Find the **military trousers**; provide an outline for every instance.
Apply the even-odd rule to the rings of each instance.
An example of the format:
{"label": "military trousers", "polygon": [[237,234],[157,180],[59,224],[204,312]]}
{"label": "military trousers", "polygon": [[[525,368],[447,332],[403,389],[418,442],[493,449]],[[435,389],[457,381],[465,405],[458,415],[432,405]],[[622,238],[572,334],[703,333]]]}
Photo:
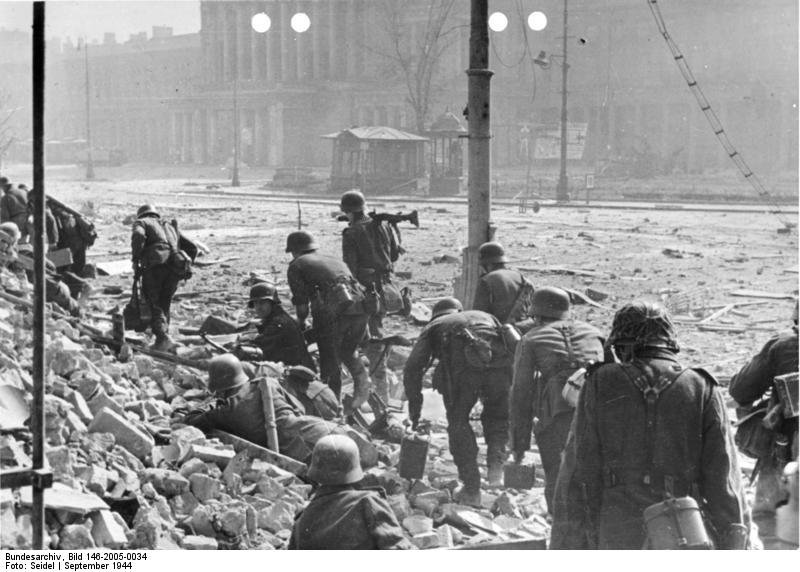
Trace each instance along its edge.
{"label": "military trousers", "polygon": [[141,283],[142,293],[144,298],[151,307],[151,331],[158,337],[167,335],[170,318],[171,303],[179,282],[178,277],[168,265],[157,265],[143,271]]}
{"label": "military trousers", "polygon": [[480,484],[480,475],[477,462],[478,447],[475,435],[470,424],[470,412],[480,398],[483,408],[481,416],[484,438],[487,445],[487,465],[501,464],[505,461],[509,426],[509,394],[512,376],[511,367],[484,369],[480,370],[462,367],[452,371],[452,387],[443,389],[443,394],[448,424],[448,434],[450,450],[459,473],[459,477],[468,488],[478,488]]}
{"label": "military trousers", "polygon": [[573,415],[573,412],[564,412],[552,418],[544,429],[534,428],[534,433],[541,459],[542,466],[545,473],[545,497],[550,515],[554,513],[554,504],[553,499],[561,461],[561,455],[566,444]]}
{"label": "military trousers", "polygon": [[314,327],[319,353],[320,373],[322,381],[328,385],[339,399],[341,392],[341,364],[345,365],[352,377],[357,388],[370,383],[368,372],[358,353],[358,348],[367,335],[368,314],[345,314],[337,315],[326,312],[319,312],[314,314]]}
{"label": "military trousers", "polygon": [[[386,403],[389,396],[389,389],[386,378],[387,376],[387,354],[385,346],[381,344],[365,344],[364,352],[369,362],[369,371],[370,377],[375,385],[375,391],[380,398]],[[383,327],[383,313],[369,315],[368,330],[370,338],[381,338],[384,336]]]}

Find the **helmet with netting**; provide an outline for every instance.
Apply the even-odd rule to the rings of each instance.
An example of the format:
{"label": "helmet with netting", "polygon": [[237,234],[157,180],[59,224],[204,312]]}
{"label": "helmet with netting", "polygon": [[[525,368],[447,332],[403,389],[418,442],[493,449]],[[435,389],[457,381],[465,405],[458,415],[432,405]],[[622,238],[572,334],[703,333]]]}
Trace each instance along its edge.
{"label": "helmet with netting", "polygon": [[614,318],[608,341],[609,345],[616,346],[631,346],[635,349],[646,347],[656,347],[665,348],[677,352],[679,348],[676,337],[675,329],[667,311],[663,306],[654,303],[637,301],[627,304],[618,310]]}

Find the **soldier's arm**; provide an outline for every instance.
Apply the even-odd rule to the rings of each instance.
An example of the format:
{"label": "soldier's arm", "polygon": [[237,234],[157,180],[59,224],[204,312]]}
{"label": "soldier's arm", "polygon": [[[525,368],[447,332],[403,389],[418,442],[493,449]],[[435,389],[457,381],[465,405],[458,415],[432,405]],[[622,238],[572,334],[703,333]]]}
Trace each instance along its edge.
{"label": "soldier's arm", "polygon": [[364,515],[377,549],[386,550],[403,550],[414,549],[413,545],[406,539],[390,505],[379,494],[375,493],[363,498]]}
{"label": "soldier's arm", "polygon": [[728,389],[731,396],[739,405],[747,405],[760,398],[771,385],[774,374],[771,357],[771,350],[778,338],[773,338],[766,343],[759,354],[755,356],[732,378]]}
{"label": "soldier's arm", "polygon": [[354,232],[347,228],[343,230],[342,239],[342,246],[343,260],[354,277],[358,277],[358,253],[357,244],[354,236]]}
{"label": "soldier's arm", "polygon": [[295,266],[290,265],[287,272],[287,279],[292,295],[292,304],[295,306],[298,324],[303,328],[309,315],[309,295],[306,289],[304,280]]}
{"label": "soldier's arm", "polygon": [[477,285],[473,302],[472,307],[473,310],[478,310],[490,313],[491,303],[491,295],[489,287],[485,279],[480,279]]}
{"label": "soldier's arm", "polygon": [[138,261],[144,248],[146,241],[146,232],[143,224],[137,220],[133,225],[132,231],[131,244],[132,260]]}
{"label": "soldier's arm", "polygon": [[409,404],[409,418],[414,422],[418,421],[420,417],[423,400],[422,393],[422,379],[428,365],[432,353],[432,349],[430,335],[430,331],[427,327],[421,333],[409,356],[404,368],[403,377],[403,382],[405,391]]}
{"label": "soldier's arm", "polygon": [[517,346],[514,364],[514,373],[509,403],[510,403],[509,417],[511,440],[511,449],[515,456],[523,456],[524,452],[530,449],[531,434],[533,419],[534,377],[536,370],[533,353],[532,342],[527,338],[523,338]]}
{"label": "soldier's arm", "polygon": [[712,385],[704,408],[703,419],[703,439],[701,473],[701,492],[706,501],[709,517],[719,536],[720,548],[736,548],[727,544],[735,535],[735,528],[745,526],[746,512],[740,469],[726,408],[722,395],[718,387]]}

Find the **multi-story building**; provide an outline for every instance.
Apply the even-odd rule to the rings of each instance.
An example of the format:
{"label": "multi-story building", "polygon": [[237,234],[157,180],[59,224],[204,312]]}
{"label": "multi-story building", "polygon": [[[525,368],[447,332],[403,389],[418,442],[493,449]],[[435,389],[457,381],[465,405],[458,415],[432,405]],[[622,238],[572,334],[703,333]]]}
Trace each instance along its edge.
{"label": "multi-story building", "polygon": [[[403,75],[393,58],[392,38],[398,33],[407,45],[424,45],[431,11],[441,0],[281,0],[235,1],[201,0],[201,32],[173,37],[168,29],[154,28],[153,38],[138,36],[121,45],[109,36],[103,44],[89,46],[93,137],[97,146],[123,146],[131,160],[224,164],[232,154],[234,135],[234,98],[238,111],[242,160],[253,165],[327,165],[331,144],[319,136],[355,125],[380,124],[413,131],[418,127]],[[569,0],[568,41],[568,121],[587,125],[582,162],[587,171],[608,160],[648,152],[664,161],[671,157],[677,170],[694,172],[726,166],[727,159],[673,60],[645,0]],[[679,44],[698,81],[734,143],[754,169],[764,171],[796,170],[798,126],[798,6],[796,0],[672,0],[659,4],[670,34]],[[491,32],[493,163],[498,166],[525,164],[528,159],[522,141],[538,128],[556,126],[560,118],[563,0],[493,0],[491,10],[505,12],[510,23],[504,32]],[[67,43],[48,53],[48,133],[57,138],[85,136],[84,52]],[[455,0],[441,40],[442,54],[434,71],[428,122],[447,108],[459,115],[466,103],[470,0]],[[524,27],[531,10],[541,10],[548,16],[548,26],[538,33]],[[253,14],[268,13],[272,26],[263,34],[250,26]],[[304,33],[292,31],[291,18],[299,11],[308,15],[311,25]],[[543,70],[533,60],[544,49],[553,65]],[[0,74],[7,69],[0,55]]]}

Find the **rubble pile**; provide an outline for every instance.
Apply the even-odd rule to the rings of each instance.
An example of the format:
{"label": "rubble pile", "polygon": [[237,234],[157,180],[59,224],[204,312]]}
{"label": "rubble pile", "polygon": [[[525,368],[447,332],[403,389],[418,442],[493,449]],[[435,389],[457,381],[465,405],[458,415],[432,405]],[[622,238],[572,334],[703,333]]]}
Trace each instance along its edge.
{"label": "rubble pile", "polygon": [[[294,474],[205,435],[198,429],[178,423],[181,414],[208,399],[202,372],[134,353],[123,363],[109,349],[97,345],[65,319],[48,319],[45,343],[47,350],[45,411],[46,461],[53,473],[54,485],[45,492],[47,544],[52,549],[106,548],[111,549],[278,549],[286,547],[296,513],[306,505],[312,486]],[[377,461],[366,471],[365,484],[383,486],[406,535],[421,549],[510,540],[545,539],[549,533],[542,487],[522,493],[501,490],[485,492],[481,509],[453,504],[451,495],[458,482],[443,426],[434,426],[424,478],[407,481],[398,474],[400,444],[374,440]],[[24,421],[28,418],[31,396],[32,314],[0,298],[0,408],[3,412],[0,458],[3,470],[31,466],[31,435]],[[28,488],[2,491],[0,512],[3,549],[30,549],[32,491]],[[402,368],[403,354],[395,354],[393,368]],[[200,347],[185,349],[184,355],[203,354]]]}

